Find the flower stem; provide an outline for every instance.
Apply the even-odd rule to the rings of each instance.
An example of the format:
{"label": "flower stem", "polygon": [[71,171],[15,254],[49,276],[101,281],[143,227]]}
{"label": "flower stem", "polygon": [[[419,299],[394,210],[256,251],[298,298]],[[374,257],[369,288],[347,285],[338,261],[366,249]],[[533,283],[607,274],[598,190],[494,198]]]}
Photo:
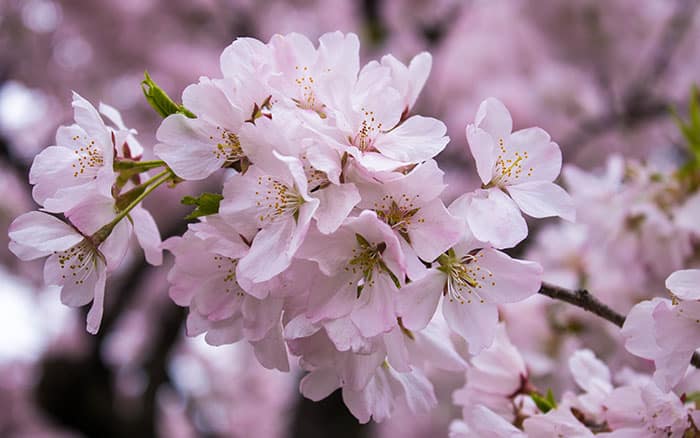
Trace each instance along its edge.
{"label": "flower stem", "polygon": [[102,227],[90,237],[90,239],[96,247],[105,240],[111,233],[114,227],[125,217],[144,199],[159,186],[169,180],[173,175],[170,169],[166,169],[153,177],[143,184],[148,186],[129,204],[119,212],[115,218],[107,224]]}
{"label": "flower stem", "polygon": [[114,166],[115,170],[126,170],[137,169],[143,171],[165,166],[167,164],[161,160],[137,161],[126,159],[114,161]]}

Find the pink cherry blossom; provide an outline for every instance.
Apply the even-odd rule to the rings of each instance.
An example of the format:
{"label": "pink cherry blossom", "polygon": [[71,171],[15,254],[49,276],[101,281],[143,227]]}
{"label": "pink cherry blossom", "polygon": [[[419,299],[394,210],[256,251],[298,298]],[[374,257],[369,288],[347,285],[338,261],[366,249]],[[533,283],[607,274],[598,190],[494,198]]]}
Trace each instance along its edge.
{"label": "pink cherry blossom", "polygon": [[192,225],[183,237],[173,237],[162,245],[176,256],[175,266],[169,271],[168,280],[171,284],[170,295],[176,304],[189,307],[190,311],[187,320],[187,332],[190,337],[206,333],[205,340],[212,345],[230,344],[245,339],[253,345],[261,363],[267,367],[288,370],[286,350],[282,341],[280,322],[283,298],[269,296],[269,289],[274,286],[270,284],[255,285],[253,296],[243,289],[237,279],[237,265],[249,250],[244,238],[218,217],[210,217],[207,221]]}
{"label": "pink cherry blossom", "polygon": [[109,236],[97,242],[89,236],[102,224],[109,222],[105,218],[114,213],[109,209],[111,203],[92,199],[75,207],[67,213],[73,224],[68,224],[48,214],[36,211],[27,213],[15,219],[9,229],[10,249],[16,256],[23,260],[31,260],[48,256],[44,266],[44,278],[47,285],[55,285],[61,287],[61,300],[65,305],[77,307],[93,302],[87,318],[87,331],[95,335],[99,329],[102,317],[107,271],[116,269],[124,256],[128,242],[130,230],[129,222],[123,220],[114,228]]}
{"label": "pink cherry blossom", "polygon": [[654,361],[656,368],[654,379],[661,389],[668,390],[676,385],[683,376],[693,354],[700,345],[700,326],[697,321],[700,320],[700,302],[694,299],[698,284],[697,270],[676,271],[668,277],[666,282],[667,286],[676,297],[675,301],[659,298],[637,304],[630,312],[622,329],[622,334],[625,338],[625,347],[631,353]]}
{"label": "pink cherry blossom", "polygon": [[258,95],[232,78],[218,79],[201,78],[199,83],[188,86],[183,93],[183,105],[197,116],[194,120],[180,113],[170,115],[163,121],[156,134],[160,143],[155,146],[154,151],[157,156],[164,160],[179,177],[188,180],[199,180],[207,177],[220,168],[231,165],[245,156],[239,137],[239,132],[243,124],[253,117],[255,104],[262,105],[265,98]]}
{"label": "pink cherry blossom", "polygon": [[501,252],[487,246],[473,238],[468,237],[437,259],[438,266],[429,269],[423,277],[409,284],[403,288],[399,303],[399,313],[408,329],[419,330],[425,326],[432,316],[442,295],[442,311],[449,326],[468,341],[470,353],[474,354],[491,345],[497,324],[498,316],[497,305],[520,301],[536,293],[541,285],[542,268],[537,263],[513,259]]}
{"label": "pink cherry blossom", "polygon": [[529,374],[525,363],[520,353],[508,338],[504,324],[498,324],[493,342],[489,347],[481,351],[475,356],[470,359],[466,374],[466,385],[453,393],[453,402],[463,407],[463,414],[466,420],[476,406],[481,406],[509,421],[513,421],[522,401],[518,396],[522,394],[526,394],[530,391]]}
{"label": "pink cherry blossom", "polygon": [[[524,238],[527,232],[513,207],[507,204],[512,202],[527,215],[538,218],[557,216],[570,220],[574,220],[575,212],[572,200],[562,188],[553,183],[561,170],[561,152],[557,144],[552,142],[549,135],[540,128],[529,128],[512,133],[513,123],[509,112],[501,102],[494,98],[490,98],[481,103],[475,119],[475,123],[468,126],[466,132],[472,154],[476,162],[477,171],[484,185],[485,193],[477,193],[475,197],[484,205],[466,217],[475,235],[479,240],[489,241],[496,247],[511,246]],[[489,234],[483,215],[494,216],[492,212],[496,212],[496,223],[512,223],[520,225],[513,231],[502,237]],[[502,191],[507,193],[511,199],[495,194]]]}
{"label": "pink cherry blossom", "polygon": [[277,89],[281,95],[289,99],[300,108],[314,111],[323,117],[327,116],[326,106],[332,102],[332,96],[339,89],[347,89],[354,86],[359,70],[359,40],[355,34],[344,34],[338,32],[324,34],[320,37],[318,50],[305,36],[295,33],[273,36],[269,43],[274,61],[275,70],[278,74],[270,78],[270,85]]}
{"label": "pink cherry blossom", "polygon": [[602,418],[604,411],[604,401],[613,390],[613,386],[611,380],[610,370],[603,362],[599,360],[591,350],[585,349],[575,351],[569,360],[569,368],[574,379],[579,388],[583,389],[586,393],[572,397],[567,401],[566,393],[564,399],[567,405],[572,405],[582,412],[590,419],[594,419],[602,423]]}
{"label": "pink cherry blossom", "polygon": [[238,275],[255,283],[269,280],[289,267],[296,252],[303,242],[320,201],[308,195],[307,179],[300,161],[294,158],[280,155],[275,152],[273,158],[267,163],[267,168],[277,168],[278,172],[267,174],[254,164],[245,174],[234,175],[224,184],[223,194],[224,198],[221,204],[221,213],[227,221],[249,229],[253,223],[260,230],[253,239],[250,250],[240,261],[238,268]]}
{"label": "pink cherry blossom", "polygon": [[401,94],[393,85],[391,69],[376,62],[370,62],[360,71],[357,82],[348,96],[344,96],[332,105],[336,110],[332,116],[335,121],[335,132],[329,132],[338,142],[338,147],[353,156],[363,168],[372,171],[390,171],[409,164],[415,164],[434,157],[445,147],[449,140],[445,135],[446,129],[445,125],[437,119],[415,115],[403,121],[401,119],[404,109],[404,99]]}
{"label": "pink cherry blossom", "polygon": [[389,180],[380,185],[375,182],[357,182],[362,200],[357,207],[374,210],[392,228],[399,238],[406,258],[409,278],[416,279],[420,277],[425,269],[421,261],[431,262],[457,242],[461,236],[461,220],[452,217],[438,197],[444,187],[442,179],[443,173],[437,166],[436,161],[430,160],[417,166],[404,176]]}
{"label": "pink cherry blossom", "polygon": [[376,212],[364,211],[356,218],[349,219],[334,234],[326,235],[312,229],[299,251],[300,257],[317,263],[322,274],[315,277],[311,284],[307,316],[316,321],[341,317],[350,314],[352,320],[364,337],[370,337],[390,330],[396,322],[395,296],[405,274],[405,261],[398,239],[388,225],[378,219]]}
{"label": "pink cherry blossom", "polygon": [[689,411],[675,393],[663,393],[653,382],[642,387],[634,386],[626,386],[615,389],[607,398],[605,402],[607,423],[614,431],[601,434],[599,436],[612,438],[619,437],[644,436],[655,437],[683,436],[684,431],[689,428]]}
{"label": "pink cherry blossom", "polygon": [[56,136],[56,145],[48,147],[36,156],[30,172],[30,183],[34,184],[33,196],[37,203],[43,205],[45,210],[51,212],[64,212],[72,208],[84,200],[95,195],[110,196],[116,176],[112,168],[115,146],[121,146],[126,140],[129,131],[122,129],[114,129],[107,127],[97,111],[87,100],[74,93],[72,102],[76,124],[59,127]]}

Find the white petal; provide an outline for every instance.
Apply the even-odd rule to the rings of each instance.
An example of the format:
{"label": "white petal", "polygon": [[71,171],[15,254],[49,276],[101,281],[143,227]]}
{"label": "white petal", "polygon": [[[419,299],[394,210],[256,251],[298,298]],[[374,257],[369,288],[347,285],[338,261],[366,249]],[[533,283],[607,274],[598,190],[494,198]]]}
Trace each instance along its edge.
{"label": "white petal", "polygon": [[566,191],[556,184],[549,182],[529,182],[508,187],[508,191],[512,199],[515,201],[522,211],[532,217],[539,218],[558,216],[570,221],[575,221],[575,207],[572,199]]}
{"label": "white petal", "polygon": [[700,269],[689,269],[673,272],[666,280],[666,288],[679,298],[685,300],[700,300]]}
{"label": "white petal", "polygon": [[84,237],[77,232],[73,227],[53,216],[36,211],[21,215],[10,224],[8,235],[11,240],[9,248],[17,257],[23,260],[30,260],[45,256],[57,251],[64,251],[80,242]]}

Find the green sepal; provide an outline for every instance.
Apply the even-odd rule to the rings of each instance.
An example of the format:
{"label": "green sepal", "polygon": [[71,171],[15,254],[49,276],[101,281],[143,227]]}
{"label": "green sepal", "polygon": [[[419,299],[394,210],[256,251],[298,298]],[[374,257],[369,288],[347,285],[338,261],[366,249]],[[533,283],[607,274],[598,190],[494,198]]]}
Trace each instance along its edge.
{"label": "green sepal", "polygon": [[222,194],[210,193],[202,193],[199,197],[185,196],[181,201],[182,204],[196,206],[194,210],[184,218],[189,220],[218,213],[219,209],[220,203],[223,198]]}
{"label": "green sepal", "polygon": [[168,96],[166,92],[153,81],[147,71],[144,72],[145,79],[141,83],[141,87],[147,101],[156,112],[164,118],[172,114],[178,113],[183,114],[189,118],[196,118],[196,116],[182,105],[177,104]]}
{"label": "green sepal", "polygon": [[537,392],[532,392],[529,394],[532,399],[540,411],[545,414],[551,410],[557,408],[557,404],[551,389],[548,389],[546,395],[544,396]]}

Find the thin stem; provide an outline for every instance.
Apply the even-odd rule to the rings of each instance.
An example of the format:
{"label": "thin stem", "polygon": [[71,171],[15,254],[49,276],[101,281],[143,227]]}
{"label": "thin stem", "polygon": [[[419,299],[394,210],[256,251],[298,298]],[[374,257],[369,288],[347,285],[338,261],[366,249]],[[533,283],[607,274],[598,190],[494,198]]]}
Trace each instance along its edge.
{"label": "thin stem", "polygon": [[171,173],[170,169],[166,169],[150,178],[146,181],[140,184],[140,186],[147,186],[151,184],[163,175],[166,174]]}
{"label": "thin stem", "polygon": [[117,170],[126,170],[137,169],[143,171],[165,166],[166,164],[164,161],[160,160],[140,161],[136,161],[128,159],[123,159],[114,162],[114,168]]}
{"label": "thin stem", "polygon": [[159,186],[170,179],[173,175],[170,169],[166,169],[147,181],[145,184],[151,184],[129,204],[124,209],[120,211],[114,219],[102,227],[90,237],[91,239],[96,246],[106,239],[109,235],[114,227],[125,217],[144,199]]}
{"label": "thin stem", "polygon": [[[598,300],[585,289],[570,290],[543,282],[538,293],[560,301],[563,301],[576,306],[596,315],[620,327],[624,324],[626,317],[612,309]],[[690,363],[697,368],[700,368],[700,355],[694,352]]]}

